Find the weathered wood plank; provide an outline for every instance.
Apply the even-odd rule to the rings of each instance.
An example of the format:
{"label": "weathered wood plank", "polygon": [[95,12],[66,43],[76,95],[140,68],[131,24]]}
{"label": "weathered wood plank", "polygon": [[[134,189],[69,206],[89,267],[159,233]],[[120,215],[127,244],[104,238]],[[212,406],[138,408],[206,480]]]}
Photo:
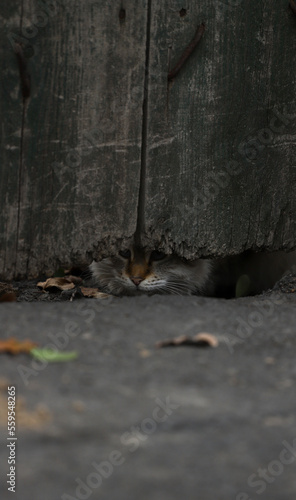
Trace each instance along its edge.
{"label": "weathered wood plank", "polygon": [[[296,109],[295,98],[296,76],[296,51],[292,49],[296,41],[296,20],[286,0],[250,1],[228,0],[214,1],[202,0],[198,2],[173,0],[169,2],[152,2],[147,135],[145,220],[144,242],[161,243],[164,249],[189,257],[197,255],[214,255],[239,252],[247,248],[266,248],[270,249],[289,248],[296,244],[296,198],[295,194],[296,166]],[[168,84],[167,73],[176,63],[201,22],[206,22],[206,31],[202,40],[175,79]]]}
{"label": "weathered wood plank", "polygon": [[15,255],[17,244],[18,204],[19,190],[19,171],[20,149],[23,109],[22,102],[19,96],[20,83],[18,66],[16,57],[12,50],[12,46],[8,37],[10,33],[10,25],[12,21],[17,25],[17,21],[20,18],[21,8],[18,1],[13,1],[1,6],[0,17],[1,30],[0,31],[0,57],[1,63],[0,82],[0,117],[1,123],[0,146],[1,155],[0,166],[0,271],[4,270],[7,274],[12,275],[14,271],[13,264],[11,260],[11,252]]}
{"label": "weathered wood plank", "polygon": [[16,141],[15,135],[22,125],[22,105],[14,53],[11,47],[4,49],[9,74],[2,75],[2,83],[7,90],[7,101],[2,103],[1,117],[11,115],[12,119],[2,138],[3,147],[10,153],[9,161],[14,174],[5,166],[1,175],[1,188],[6,191],[11,178],[20,178],[19,193],[13,180],[12,196],[2,200],[2,217],[1,221],[2,247],[6,249],[6,258],[2,257],[0,271],[3,276],[34,276],[42,272],[52,272],[61,264],[90,261],[90,257],[129,239],[135,231],[140,177],[142,122],[142,107],[144,86],[147,10],[146,0],[139,4],[126,0],[123,8],[120,0],[110,2],[87,0],[83,2],[72,0],[36,2],[32,0],[24,0],[22,13],[16,6],[18,2],[14,1],[6,11],[5,32],[19,33],[19,24],[23,25],[24,35],[33,47],[27,62],[31,80],[31,95],[26,104],[22,138],[18,136],[17,153],[8,148]]}

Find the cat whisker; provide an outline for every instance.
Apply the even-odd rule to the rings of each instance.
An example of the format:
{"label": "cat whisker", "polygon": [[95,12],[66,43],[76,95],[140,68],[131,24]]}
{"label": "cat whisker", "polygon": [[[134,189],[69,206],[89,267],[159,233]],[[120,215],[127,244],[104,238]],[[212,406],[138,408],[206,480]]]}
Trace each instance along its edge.
{"label": "cat whisker", "polygon": [[155,291],[159,293],[168,293],[176,295],[179,295],[190,294],[191,292],[189,288],[186,284],[174,282],[167,282],[166,284],[160,287],[155,288]]}
{"label": "cat whisker", "polygon": [[176,295],[186,295],[190,294],[189,290],[188,289],[172,287],[168,287],[164,290],[166,294],[167,293],[168,293]]}
{"label": "cat whisker", "polygon": [[187,283],[175,283],[169,286],[168,287],[168,291],[169,289],[170,293],[177,293],[183,295],[189,295],[195,292],[196,290],[193,286]]}

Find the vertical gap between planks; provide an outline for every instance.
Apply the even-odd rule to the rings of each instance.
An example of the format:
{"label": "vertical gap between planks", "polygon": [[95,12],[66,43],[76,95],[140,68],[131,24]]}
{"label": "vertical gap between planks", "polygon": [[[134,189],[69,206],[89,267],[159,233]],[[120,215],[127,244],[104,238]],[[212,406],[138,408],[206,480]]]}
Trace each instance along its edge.
{"label": "vertical gap between planks", "polygon": [[146,183],[147,150],[148,124],[148,103],[149,91],[148,92],[149,81],[150,48],[151,38],[151,18],[152,0],[148,0],[147,7],[146,41],[145,64],[144,91],[143,95],[142,118],[141,156],[140,179],[137,214],[137,223],[135,235],[135,244],[141,246],[141,236],[145,231],[145,205]]}
{"label": "vertical gap between planks", "polygon": [[[25,115],[26,103],[24,99],[22,99],[22,108],[21,126],[20,149],[19,162],[18,185],[18,195],[17,218],[16,238],[15,251],[15,264],[14,277],[16,277],[17,269],[18,252],[19,244],[19,237],[20,219],[21,197],[21,187],[23,164],[23,151],[24,137]],[[22,0],[21,4],[20,23],[20,35],[22,32],[23,20],[24,4],[24,0]],[[20,97],[22,98],[22,93]]]}

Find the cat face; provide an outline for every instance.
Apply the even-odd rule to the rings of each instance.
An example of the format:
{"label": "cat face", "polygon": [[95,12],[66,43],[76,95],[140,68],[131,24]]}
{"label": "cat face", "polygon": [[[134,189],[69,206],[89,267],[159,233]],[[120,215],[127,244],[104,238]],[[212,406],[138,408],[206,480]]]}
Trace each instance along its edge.
{"label": "cat face", "polygon": [[130,295],[162,293],[163,294],[201,294],[210,274],[211,265],[209,261],[200,259],[190,262],[173,255],[168,256],[157,250],[147,250],[133,247],[119,252],[118,256],[106,258],[99,262],[93,262],[90,267],[91,272],[97,284],[104,292],[116,295]]}

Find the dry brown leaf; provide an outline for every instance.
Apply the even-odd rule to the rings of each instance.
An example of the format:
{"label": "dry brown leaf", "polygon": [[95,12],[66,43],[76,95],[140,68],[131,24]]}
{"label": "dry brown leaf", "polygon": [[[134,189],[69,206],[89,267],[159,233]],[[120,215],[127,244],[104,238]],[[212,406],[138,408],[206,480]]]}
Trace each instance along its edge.
{"label": "dry brown leaf", "polygon": [[1,282],[0,283],[0,302],[5,302],[16,301],[16,296],[15,291],[11,285],[7,283]]}
{"label": "dry brown leaf", "polygon": [[37,283],[38,287],[43,289],[44,290],[56,289],[63,290],[70,290],[74,288],[75,288],[75,284],[73,282],[70,278],[70,277],[59,277],[55,278],[50,278],[45,281],[46,282],[41,282]]}
{"label": "dry brown leaf", "polygon": [[200,333],[192,337],[184,335],[170,339],[167,339],[163,341],[158,342],[156,345],[157,348],[172,346],[187,345],[198,347],[217,347],[218,343],[218,339],[213,335],[208,333]]}
{"label": "dry brown leaf", "polygon": [[107,298],[111,295],[101,292],[99,292],[98,288],[92,288],[84,287],[80,287],[82,293],[85,297],[96,298],[105,299],[103,298]]}
{"label": "dry brown leaf", "polygon": [[199,344],[199,345],[203,345],[213,347],[217,347],[219,343],[217,337],[212,334],[204,332],[203,332],[194,336],[193,340]]}
{"label": "dry brown leaf", "polygon": [[70,276],[66,276],[66,278],[76,285],[80,285],[83,281],[81,277],[73,275],[68,275]]}
{"label": "dry brown leaf", "polygon": [[7,293],[1,294],[0,298],[0,302],[9,302],[16,301],[16,294],[13,292],[9,292]]}
{"label": "dry brown leaf", "polygon": [[[39,404],[32,410],[27,409],[27,404],[23,397],[18,397],[16,402],[17,422],[19,431],[23,431],[25,429],[29,429],[35,431],[40,431],[52,421],[53,417],[48,407],[43,404]],[[0,393],[0,426],[7,426],[7,394],[4,395]],[[7,392],[7,386],[6,389]]]}
{"label": "dry brown leaf", "polygon": [[276,361],[274,357],[266,357],[264,360],[265,364],[271,365],[275,364],[275,360]]}
{"label": "dry brown leaf", "polygon": [[15,355],[21,353],[30,353],[31,350],[39,344],[37,344],[29,340],[21,341],[20,341],[14,338],[10,338],[6,339],[0,340],[0,353],[4,352]]}
{"label": "dry brown leaf", "polygon": [[0,392],[3,391],[7,391],[7,389],[10,384],[8,379],[4,377],[0,377]]}
{"label": "dry brown leaf", "polygon": [[139,355],[140,357],[146,359],[144,358],[150,357],[152,353],[151,352],[151,351],[147,349],[143,349],[139,351]]}
{"label": "dry brown leaf", "polygon": [[86,411],[85,403],[83,401],[79,400],[74,400],[71,405],[75,412],[76,411],[78,413],[82,413]]}

